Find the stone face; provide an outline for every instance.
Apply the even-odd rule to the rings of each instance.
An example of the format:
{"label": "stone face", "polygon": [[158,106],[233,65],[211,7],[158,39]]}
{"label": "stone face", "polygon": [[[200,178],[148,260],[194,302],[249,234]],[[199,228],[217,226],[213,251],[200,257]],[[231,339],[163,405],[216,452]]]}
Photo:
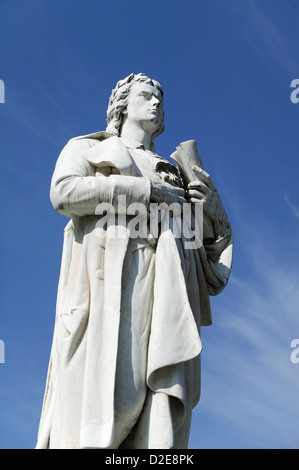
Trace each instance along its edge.
{"label": "stone face", "polygon": [[[50,197],[55,210],[70,218],[65,230],[54,335],[38,437],[37,448],[187,448],[190,428],[192,409],[198,402],[200,394],[200,326],[211,324],[210,295],[218,295],[227,284],[232,264],[232,230],[213,181],[203,167],[195,141],[187,141],[179,145],[173,155],[177,168],[155,153],[154,140],[164,130],[163,92],[159,83],[141,74],[131,75],[117,84],[109,101],[106,131],[78,137],[68,142],[59,156],[52,179]],[[190,242],[195,232],[196,243]]]}

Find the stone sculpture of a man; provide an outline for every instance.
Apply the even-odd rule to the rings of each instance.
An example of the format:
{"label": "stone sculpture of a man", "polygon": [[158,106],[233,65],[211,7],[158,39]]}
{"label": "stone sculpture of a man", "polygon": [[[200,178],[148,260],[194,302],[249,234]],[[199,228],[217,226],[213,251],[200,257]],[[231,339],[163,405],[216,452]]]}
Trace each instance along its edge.
{"label": "stone sculpture of a man", "polygon": [[[192,408],[197,404],[200,394],[200,326],[211,324],[209,296],[218,294],[227,284],[232,264],[232,231],[217,191],[210,177],[199,165],[191,168],[195,179],[186,181],[183,167],[173,165],[156,154],[153,141],[164,129],[163,92],[159,83],[141,74],[131,75],[118,83],[110,98],[107,114],[108,127],[105,131],[75,138],[69,141],[59,156],[52,179],[50,196],[54,209],[71,219],[65,229],[53,341],[38,437],[37,448],[149,448],[188,448]],[[150,230],[142,236],[132,236],[128,222],[135,216],[126,209],[137,205],[148,208],[159,203],[204,207],[203,241],[193,249],[186,249],[183,237],[174,237],[170,228],[165,238],[156,229],[154,235]],[[144,227],[149,226],[149,214]],[[116,237],[115,228],[121,229]]]}

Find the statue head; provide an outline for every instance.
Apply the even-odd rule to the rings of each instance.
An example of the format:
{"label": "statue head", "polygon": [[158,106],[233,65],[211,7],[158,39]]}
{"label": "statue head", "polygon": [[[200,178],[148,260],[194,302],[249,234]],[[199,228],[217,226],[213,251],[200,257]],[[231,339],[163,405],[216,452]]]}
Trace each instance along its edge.
{"label": "statue head", "polygon": [[[154,86],[160,93],[163,97],[163,91],[161,85],[155,80],[151,79],[141,72],[139,75],[131,74],[124,79],[119,81],[116,86],[112,91],[109,101],[107,112],[107,125],[106,132],[119,136],[124,116],[124,112],[126,109],[129,95],[134,84],[139,83],[145,83]],[[164,112],[163,114],[163,118],[157,130],[152,137],[153,140],[164,131]]]}

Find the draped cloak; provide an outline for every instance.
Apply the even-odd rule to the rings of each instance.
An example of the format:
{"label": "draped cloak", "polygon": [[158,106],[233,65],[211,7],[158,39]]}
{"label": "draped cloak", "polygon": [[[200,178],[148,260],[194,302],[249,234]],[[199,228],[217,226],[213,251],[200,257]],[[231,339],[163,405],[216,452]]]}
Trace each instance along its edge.
{"label": "draped cloak", "polygon": [[[97,214],[98,203],[103,202],[110,204],[119,212],[119,196],[126,196],[126,204],[141,203],[148,207],[150,203],[150,177],[140,175],[131,154],[121,139],[104,132],[99,132],[70,140],[59,156],[52,179],[50,196],[53,206],[58,212],[72,218],[65,228],[54,332],[36,448],[118,448],[134,428],[132,448],[187,448],[191,411],[198,402],[200,395],[200,353],[202,349],[199,326],[211,325],[210,295],[218,295],[227,284],[232,264],[233,233],[230,225],[221,237],[194,250],[184,249],[183,240],[175,238],[171,233],[166,237],[131,240],[129,228],[118,221],[119,237],[115,237],[115,219],[99,232],[97,224],[102,216]],[[118,360],[125,353],[121,348],[121,323],[124,306],[131,308],[129,281],[125,284],[126,278],[130,277],[131,267],[126,265],[128,253],[149,253],[149,260],[140,276],[141,300],[151,312],[138,340],[143,343],[145,361],[142,365],[147,394],[141,398],[142,405],[132,424],[128,417],[129,428],[117,439],[119,422],[115,413],[118,398],[117,381]],[[143,315],[142,309],[138,303],[137,309]],[[138,271],[138,265],[136,273],[132,267],[132,278]],[[119,379],[121,388],[126,384]]]}

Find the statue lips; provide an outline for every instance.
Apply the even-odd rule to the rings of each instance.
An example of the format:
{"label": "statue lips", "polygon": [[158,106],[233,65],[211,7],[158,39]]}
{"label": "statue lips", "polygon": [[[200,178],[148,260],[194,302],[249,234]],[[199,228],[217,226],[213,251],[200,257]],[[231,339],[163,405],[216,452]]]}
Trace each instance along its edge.
{"label": "statue lips", "polygon": [[153,117],[152,116],[151,121],[158,122],[159,120],[160,113],[159,109],[155,108],[154,109],[150,109],[149,112]]}

